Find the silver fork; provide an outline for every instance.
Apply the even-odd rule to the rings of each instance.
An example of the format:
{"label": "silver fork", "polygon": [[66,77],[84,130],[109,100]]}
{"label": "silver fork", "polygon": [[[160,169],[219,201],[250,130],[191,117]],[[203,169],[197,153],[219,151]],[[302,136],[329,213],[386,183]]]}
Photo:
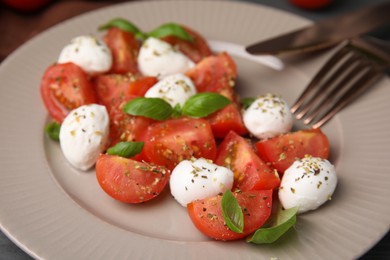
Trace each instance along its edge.
{"label": "silver fork", "polygon": [[304,124],[310,125],[314,128],[320,127],[329,121],[333,116],[350,103],[371,86],[386,73],[383,72],[390,66],[390,43],[366,36],[354,39],[344,42],[342,47],[335,53],[317,73],[291,108],[291,111],[297,119],[302,120]]}

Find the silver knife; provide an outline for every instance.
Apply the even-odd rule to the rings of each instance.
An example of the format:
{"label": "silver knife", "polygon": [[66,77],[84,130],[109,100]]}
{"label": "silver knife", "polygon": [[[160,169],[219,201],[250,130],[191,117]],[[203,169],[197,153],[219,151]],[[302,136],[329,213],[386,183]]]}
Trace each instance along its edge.
{"label": "silver knife", "polygon": [[344,40],[353,38],[373,30],[390,23],[390,1],[386,1],[385,3],[374,5],[333,18],[327,19],[301,29],[267,40],[247,46],[245,50],[251,54],[272,54],[274,55],[286,53],[298,53],[312,51],[330,47]]}

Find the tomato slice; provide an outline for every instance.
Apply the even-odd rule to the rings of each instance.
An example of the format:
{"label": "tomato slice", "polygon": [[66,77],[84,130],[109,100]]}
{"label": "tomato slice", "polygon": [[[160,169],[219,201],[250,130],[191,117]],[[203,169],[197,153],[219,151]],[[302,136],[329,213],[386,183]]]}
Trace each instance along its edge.
{"label": "tomato slice", "polygon": [[175,36],[167,36],[160,39],[165,41],[178,48],[181,52],[191,59],[194,63],[198,63],[205,57],[212,55],[212,52],[207,42],[200,34],[193,30],[188,27],[181,25],[193,39],[193,41],[189,41],[183,40]]}
{"label": "tomato slice", "polygon": [[196,87],[198,92],[215,92],[225,96],[231,100],[235,100],[235,96],[233,88],[237,77],[237,68],[235,63],[231,57],[225,52],[216,55],[210,56],[205,58],[200,62],[193,68],[186,72],[187,76],[191,78],[194,83]]}
{"label": "tomato slice", "polygon": [[96,165],[96,176],[99,184],[108,195],[115,199],[125,203],[141,203],[152,199],[159,195],[167,184],[170,176],[170,171],[163,167],[133,160],[113,155],[101,154],[97,160]]}
{"label": "tomato slice", "polygon": [[135,73],[139,72],[138,67],[137,59],[139,50],[142,44],[135,38],[134,34],[124,31],[116,27],[113,27],[109,29],[104,37],[104,41],[110,49],[112,53],[113,59],[113,64],[110,72],[113,73],[123,74],[124,73]]}
{"label": "tomato slice", "polygon": [[257,151],[258,155],[268,162],[279,171],[282,175],[286,169],[293,163],[296,158],[302,158],[306,155],[311,155],[314,157],[319,157],[324,159],[328,159],[329,153],[329,142],[327,136],[318,128],[314,129],[303,130],[278,136],[273,138],[259,141],[256,144]]}
{"label": "tomato slice", "polygon": [[249,133],[245,126],[243,122],[242,117],[239,106],[233,102],[224,108],[206,117],[210,124],[214,135],[217,138],[223,138],[231,131],[233,131],[240,135],[245,135]]}
{"label": "tomato slice", "polygon": [[147,117],[129,115],[123,111],[123,108],[126,103],[137,96],[132,96],[126,98],[122,100],[118,99],[113,103],[109,111],[110,123],[110,146],[113,146],[117,143],[121,141],[128,141],[126,142],[135,141],[140,141],[146,128],[150,125],[156,121]]}
{"label": "tomato slice", "polygon": [[247,134],[248,132],[243,123],[239,105],[236,101],[236,95],[234,92],[234,85],[237,78],[237,70],[236,65],[232,58],[226,53],[224,52],[217,55],[210,56],[205,58],[192,69],[191,69],[185,74],[193,80],[198,92],[216,92],[226,97],[232,101],[232,104],[214,113],[207,118],[210,122],[214,133],[217,138],[223,138],[231,130],[233,130],[240,134]]}
{"label": "tomato slice", "polygon": [[181,161],[193,157],[214,160],[217,152],[216,147],[216,143],[210,126],[207,120],[183,117],[178,119],[170,119],[165,121],[152,124],[147,128],[145,134],[142,139],[145,143],[143,151],[143,156],[149,161],[155,164],[164,166],[171,170]]}
{"label": "tomato slice", "polygon": [[258,190],[256,191],[252,191],[233,193],[242,209],[244,216],[244,228],[243,233],[237,233],[231,230],[227,227],[222,214],[221,201],[223,195],[218,195],[214,197],[194,201],[188,204],[187,209],[191,219],[194,224],[202,233],[211,238],[224,241],[240,239],[247,236],[255,231],[263,225],[269,217],[271,213],[272,203],[272,190]]}
{"label": "tomato slice", "polygon": [[91,83],[86,73],[78,66],[72,63],[66,63],[64,64],[56,64],[47,68],[42,78],[40,88],[42,98],[46,108],[53,119],[61,123],[70,111],[82,105],[96,103],[97,99]]}
{"label": "tomato slice", "polygon": [[129,90],[129,86],[131,81],[135,80],[135,76],[128,74],[108,74],[104,75],[99,75],[94,78],[94,86],[99,103],[104,105],[110,112],[112,105],[118,103],[126,98],[130,97]]}
{"label": "tomato slice", "polygon": [[250,141],[236,134],[235,132],[231,131],[220,144],[217,157],[215,161],[216,164],[230,168],[234,173],[234,181],[233,190],[238,189],[242,191],[258,190],[263,189],[273,189],[279,187],[280,181],[278,174],[275,170],[258,157]]}
{"label": "tomato slice", "polygon": [[158,80],[154,77],[146,77],[138,75],[128,74],[113,74],[99,75],[94,78],[94,86],[99,102],[107,107],[109,111],[113,105],[127,98],[135,96],[143,96],[149,88],[153,86]]}
{"label": "tomato slice", "polygon": [[158,80],[156,77],[148,76],[140,76],[135,79],[135,80],[130,82],[129,88],[129,92],[127,92],[131,95],[140,96],[144,96],[147,91],[155,84],[159,81]]}

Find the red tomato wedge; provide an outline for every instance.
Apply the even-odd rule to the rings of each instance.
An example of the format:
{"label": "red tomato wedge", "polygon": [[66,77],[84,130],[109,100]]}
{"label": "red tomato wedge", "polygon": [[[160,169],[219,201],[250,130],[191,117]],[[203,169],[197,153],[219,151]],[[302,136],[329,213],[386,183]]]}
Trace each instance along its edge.
{"label": "red tomato wedge", "polygon": [[273,189],[279,187],[280,183],[280,180],[277,172],[258,157],[250,141],[236,134],[235,132],[231,131],[220,144],[217,157],[215,161],[216,164],[230,168],[234,174],[234,181],[233,190],[238,189],[242,191],[247,191],[265,189]]}
{"label": "red tomato wedge", "polygon": [[138,73],[138,67],[137,60],[138,54],[141,44],[135,37],[133,34],[122,30],[116,27],[113,27],[109,29],[104,37],[104,41],[110,49],[113,57],[113,64],[110,72],[113,73],[123,74],[124,73]]}
{"label": "red tomato wedge", "polygon": [[234,193],[233,194],[236,198],[243,211],[244,219],[244,228],[243,233],[237,233],[230,230],[226,225],[222,213],[221,203],[222,195],[218,195],[214,197],[194,201],[187,205],[187,209],[191,219],[194,224],[202,233],[211,238],[224,241],[240,239],[247,236],[255,231],[263,225],[269,217],[271,213],[272,203],[272,190],[259,190],[257,191],[253,191]]}
{"label": "red tomato wedge", "polygon": [[72,63],[66,63],[64,64],[56,64],[48,67],[45,72],[41,81],[40,89],[42,98],[46,108],[53,119],[61,123],[70,111],[82,105],[94,103],[98,103],[91,83],[86,73],[78,66]]}
{"label": "red tomato wedge", "polygon": [[233,89],[235,82],[237,78],[237,68],[235,63],[231,57],[225,52],[216,55],[210,56],[205,58],[200,62],[193,68],[187,71],[186,75],[192,79],[196,87],[198,92],[215,92],[225,96],[231,100],[235,100],[235,95]]}
{"label": "red tomato wedge", "polygon": [[115,199],[125,203],[140,203],[150,200],[159,195],[169,181],[170,171],[163,167],[137,161],[114,155],[101,154],[96,163],[96,176],[99,184],[108,195]]}
{"label": "red tomato wedge", "polygon": [[328,159],[329,153],[329,142],[327,136],[318,128],[314,129],[303,130],[282,135],[269,139],[260,141],[256,143],[257,151],[260,157],[269,162],[282,174],[287,168],[291,166],[296,158],[302,158],[306,155],[310,155],[314,157],[319,157],[324,159]]}
{"label": "red tomato wedge", "polygon": [[156,164],[164,166],[171,170],[181,161],[193,157],[214,160],[217,152],[216,147],[216,143],[210,126],[207,120],[203,119],[196,119],[183,117],[178,119],[170,119],[165,121],[152,124],[145,130],[145,134],[142,139],[145,143],[143,151],[143,155],[147,160]]}
{"label": "red tomato wedge", "polygon": [[109,111],[113,105],[130,97],[135,96],[143,96],[149,88],[153,86],[157,82],[157,78],[153,77],[147,77],[136,75],[131,74],[113,74],[99,75],[94,78],[95,89],[99,102],[107,107]]}
{"label": "red tomato wedge", "polygon": [[126,142],[135,141],[140,141],[146,128],[150,125],[156,121],[147,117],[129,115],[123,111],[123,108],[126,103],[137,96],[131,96],[133,97],[128,97],[123,100],[117,99],[115,103],[113,103],[109,112],[110,122],[110,146],[113,146],[117,143],[121,141],[128,141]]}
{"label": "red tomato wedge", "polygon": [[94,87],[100,104],[106,106],[107,110],[110,111],[112,106],[116,103],[120,102],[126,98],[130,97],[129,88],[130,82],[134,80],[135,76],[128,74],[108,74],[104,75],[99,75],[94,78]]}
{"label": "red tomato wedge", "polygon": [[158,80],[156,77],[148,76],[140,76],[135,79],[135,80],[130,82],[129,88],[129,92],[128,92],[130,95],[141,96],[143,97],[148,90],[155,84],[159,81]]}
{"label": "red tomato wedge", "polygon": [[211,126],[213,133],[216,138],[224,138],[230,131],[234,131],[240,135],[246,135],[248,132],[243,122],[239,106],[234,102],[210,115],[206,118],[209,122]]}
{"label": "red tomato wedge", "polygon": [[165,41],[172,45],[177,47],[181,52],[191,59],[194,63],[198,63],[200,61],[205,57],[212,55],[212,52],[207,42],[200,34],[193,30],[185,26],[181,25],[187,33],[191,36],[193,40],[189,41],[183,40],[175,36],[167,36],[160,39]]}

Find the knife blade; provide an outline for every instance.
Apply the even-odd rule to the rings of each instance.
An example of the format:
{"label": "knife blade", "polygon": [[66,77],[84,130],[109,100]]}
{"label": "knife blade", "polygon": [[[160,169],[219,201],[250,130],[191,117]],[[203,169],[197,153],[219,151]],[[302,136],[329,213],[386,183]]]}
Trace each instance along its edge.
{"label": "knife blade", "polygon": [[321,21],[312,25],[257,43],[252,44],[246,47],[246,51],[252,54],[258,55],[269,54],[275,55],[289,53],[299,53],[312,51],[330,47],[344,40],[353,38],[360,35],[367,33],[382,26],[390,23],[390,0],[384,3],[370,6],[336,17]]}

